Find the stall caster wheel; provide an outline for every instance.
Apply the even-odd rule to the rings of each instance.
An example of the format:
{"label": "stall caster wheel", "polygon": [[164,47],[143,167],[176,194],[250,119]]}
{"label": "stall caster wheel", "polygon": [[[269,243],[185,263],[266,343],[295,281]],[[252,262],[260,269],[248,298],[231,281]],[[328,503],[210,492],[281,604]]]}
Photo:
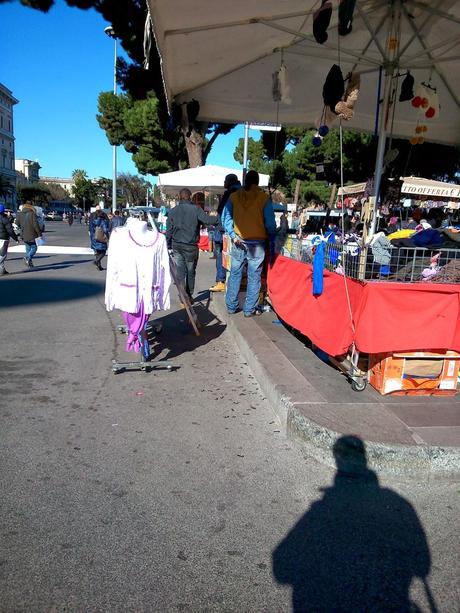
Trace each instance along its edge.
{"label": "stall caster wheel", "polygon": [[352,390],[356,392],[361,392],[365,390],[367,386],[367,381],[365,380],[358,381],[354,380],[352,380],[351,385]]}

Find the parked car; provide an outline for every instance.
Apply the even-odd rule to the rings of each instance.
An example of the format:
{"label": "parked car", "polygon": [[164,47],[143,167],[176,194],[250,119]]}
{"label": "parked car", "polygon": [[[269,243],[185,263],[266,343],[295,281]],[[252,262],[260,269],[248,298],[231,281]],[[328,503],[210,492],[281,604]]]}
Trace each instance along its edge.
{"label": "parked car", "polygon": [[45,218],[46,220],[55,221],[62,221],[63,219],[62,215],[54,211],[50,211],[46,214]]}

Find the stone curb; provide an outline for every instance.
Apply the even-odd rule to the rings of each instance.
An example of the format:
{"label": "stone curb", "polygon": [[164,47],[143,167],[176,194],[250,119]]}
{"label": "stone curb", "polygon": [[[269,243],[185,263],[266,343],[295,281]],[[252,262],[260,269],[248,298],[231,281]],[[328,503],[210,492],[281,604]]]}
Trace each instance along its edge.
{"label": "stone curb", "polygon": [[[219,319],[227,325],[242,355],[249,365],[281,423],[281,428],[288,437],[296,441],[307,454],[319,461],[334,468],[335,464],[332,449],[335,442],[338,438],[351,432],[338,432],[320,425],[303,415],[289,396],[289,390],[283,383],[280,373],[288,371],[290,381],[295,383],[297,389],[306,388],[306,397],[310,398],[310,402],[327,406],[327,402],[296,369],[288,359],[251,319],[244,319],[241,313],[231,317],[226,310],[223,295],[211,295],[210,308]],[[368,467],[382,474],[410,475],[428,477],[438,477],[460,475],[460,447],[438,447],[426,445],[406,445],[377,442],[365,439]],[[271,360],[264,359],[267,355],[271,356]],[[277,368],[270,368],[270,364],[274,364]]]}

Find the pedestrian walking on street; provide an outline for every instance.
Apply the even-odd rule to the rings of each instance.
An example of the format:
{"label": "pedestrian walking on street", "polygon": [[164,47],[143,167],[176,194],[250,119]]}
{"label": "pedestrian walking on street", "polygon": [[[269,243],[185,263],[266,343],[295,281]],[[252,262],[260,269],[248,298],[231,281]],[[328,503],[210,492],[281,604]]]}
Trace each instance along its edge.
{"label": "pedestrian walking on street", "polygon": [[121,218],[120,211],[116,210],[109,224],[109,233],[110,235],[115,228],[125,225],[124,224],[124,220],[122,216]]}
{"label": "pedestrian walking on street", "polygon": [[94,250],[95,256],[94,263],[100,271],[104,270],[101,263],[107,251],[109,236],[109,226],[108,219],[102,210],[97,210],[90,218],[89,223],[89,231],[91,244],[91,248]]}
{"label": "pedestrian walking on street", "polygon": [[222,221],[226,232],[232,240],[231,257],[231,269],[227,285],[226,300],[228,314],[233,314],[240,310],[238,297],[244,267],[247,263],[247,290],[243,309],[245,317],[251,317],[260,313],[257,309],[261,284],[261,276],[265,255],[265,244],[268,237],[270,246],[270,252],[274,253],[274,244],[276,232],[276,225],[273,205],[270,198],[259,186],[259,174],[252,170],[247,173],[244,188],[234,192],[229,198],[224,208]]}
{"label": "pedestrian walking on street", "polygon": [[225,191],[220,202],[217,210],[219,217],[219,223],[214,228],[214,253],[216,261],[216,284],[210,288],[211,292],[225,292],[226,271],[223,265],[223,240],[224,230],[221,219],[224,207],[227,202],[229,197],[236,191],[241,188],[241,184],[236,175],[232,173],[226,176],[224,182]]}
{"label": "pedestrian walking on street", "polygon": [[213,225],[216,221],[216,214],[207,215],[201,207],[194,204],[191,199],[192,195],[190,189],[182,189],[179,194],[179,203],[170,212],[167,219],[166,235],[168,248],[172,249],[174,261],[176,265],[178,281],[182,283],[192,303],[195,284],[195,276],[199,253],[198,246],[201,225]]}
{"label": "pedestrian walking on street", "polygon": [[7,256],[10,238],[17,242],[20,240],[14,231],[10,218],[5,212],[5,206],[0,203],[0,276],[9,274],[5,267],[5,263]]}
{"label": "pedestrian walking on street", "polygon": [[16,224],[20,229],[23,242],[24,242],[26,251],[24,261],[29,268],[33,268],[33,257],[35,256],[37,249],[36,239],[41,238],[42,234],[39,225],[35,209],[31,201],[26,201],[21,210],[17,215],[16,220]]}
{"label": "pedestrian walking on street", "polygon": [[74,217],[72,213],[69,213],[67,219],[69,227],[72,226],[74,219]]}

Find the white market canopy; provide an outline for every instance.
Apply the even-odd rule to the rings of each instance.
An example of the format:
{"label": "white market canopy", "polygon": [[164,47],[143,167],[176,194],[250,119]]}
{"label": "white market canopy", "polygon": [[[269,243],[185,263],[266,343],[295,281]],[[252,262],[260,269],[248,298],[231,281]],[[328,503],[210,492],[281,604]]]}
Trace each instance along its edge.
{"label": "white market canopy", "polygon": [[[195,98],[200,104],[199,118],[206,121],[280,123],[284,125],[316,125],[323,108],[322,89],[328,71],[334,63],[340,63],[343,75],[356,70],[361,74],[361,89],[353,120],[343,125],[369,132],[374,132],[381,66],[404,74],[409,68],[417,84],[429,81],[437,90],[441,108],[439,117],[431,122],[425,139],[453,145],[460,142],[460,0],[357,0],[351,34],[338,37],[338,0],[333,0],[333,12],[327,42],[320,46],[312,35],[312,16],[321,4],[320,0],[184,0],[148,0],[154,33],[161,60],[167,101],[187,102]],[[392,134],[402,137],[413,137],[418,115],[410,102],[396,102]],[[291,102],[274,103],[272,93],[272,74],[280,68],[282,61],[286,68]],[[390,34],[389,23],[400,24],[399,35]],[[397,41],[393,44],[393,59],[390,63],[389,40]]]}
{"label": "white market canopy", "polygon": [[[235,174],[241,182],[242,180],[242,170],[212,165],[206,165],[204,166],[166,173],[158,174],[158,186],[163,193],[176,194],[183,188],[189,188],[192,192],[199,191],[210,191],[216,193],[221,193],[225,192],[224,181],[227,174]],[[267,187],[269,182],[269,176],[265,174],[259,174],[260,182],[260,187]]]}
{"label": "white market canopy", "polygon": [[[413,195],[418,196],[438,197],[446,200],[455,199],[460,199],[460,185],[416,177],[404,177],[401,193],[407,196]],[[346,196],[358,195],[364,193],[366,187],[366,183],[360,183],[358,184],[350,185],[343,187],[343,195]],[[338,195],[342,196],[342,188],[339,188]]]}

